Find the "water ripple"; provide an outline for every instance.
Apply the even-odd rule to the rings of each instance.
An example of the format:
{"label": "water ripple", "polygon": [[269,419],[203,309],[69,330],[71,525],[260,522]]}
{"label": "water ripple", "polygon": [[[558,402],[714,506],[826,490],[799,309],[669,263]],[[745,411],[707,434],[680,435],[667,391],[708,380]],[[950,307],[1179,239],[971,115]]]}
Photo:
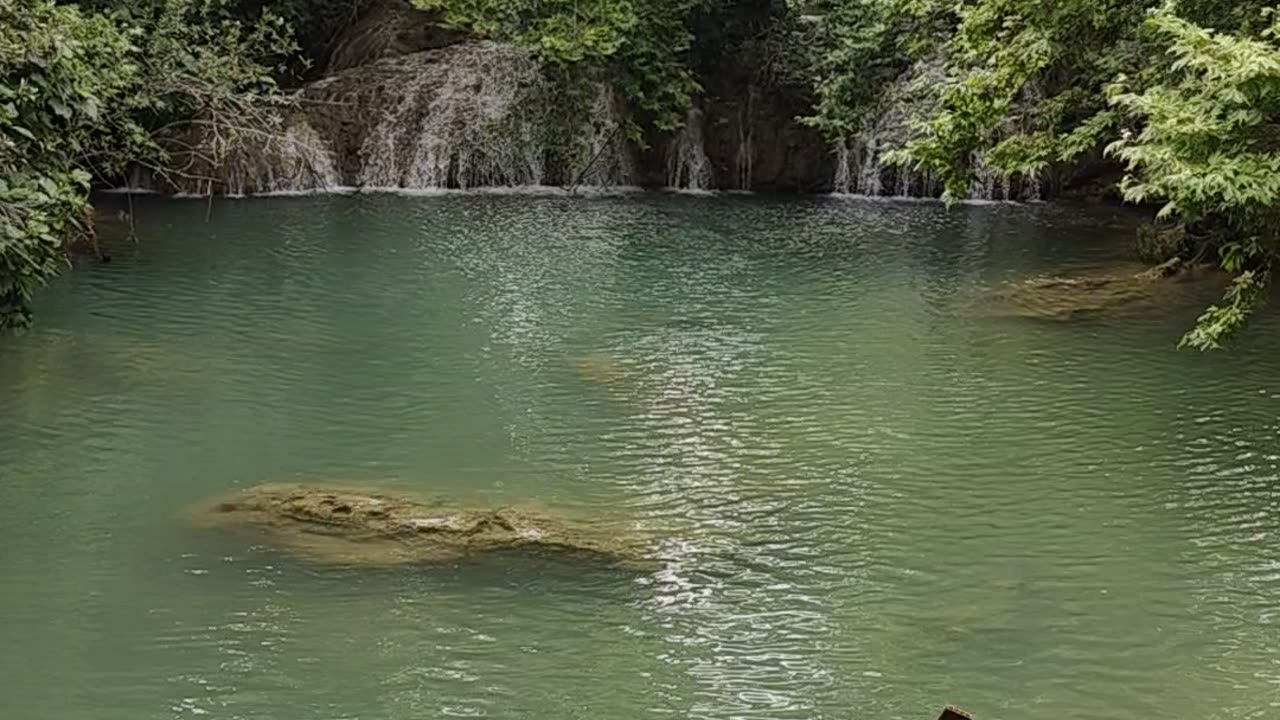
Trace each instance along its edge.
{"label": "water ripple", "polygon": [[[137,205],[141,244],[113,247],[113,264],[80,268],[41,299],[41,324],[29,335],[0,345],[0,500],[6,508],[0,629],[12,650],[1,658],[14,715],[83,718],[473,717],[920,718],[953,701],[986,718],[1100,718],[1165,714],[1233,720],[1273,717],[1280,709],[1280,560],[1280,413],[1274,314],[1230,353],[1206,359],[1170,347],[1202,305],[1189,295],[1155,311],[1060,324],[983,313],[982,297],[1005,281],[1116,258],[1127,246],[1132,219],[1118,212],[1047,207],[972,207],[739,197],[540,198],[453,195],[416,198],[370,195],[278,199],[213,205],[146,199]],[[318,567],[236,539],[197,533],[174,516],[177,507],[232,487],[279,480],[365,483],[464,502],[525,503],[622,524],[652,539],[657,570],[639,575],[512,557],[394,570]]]}

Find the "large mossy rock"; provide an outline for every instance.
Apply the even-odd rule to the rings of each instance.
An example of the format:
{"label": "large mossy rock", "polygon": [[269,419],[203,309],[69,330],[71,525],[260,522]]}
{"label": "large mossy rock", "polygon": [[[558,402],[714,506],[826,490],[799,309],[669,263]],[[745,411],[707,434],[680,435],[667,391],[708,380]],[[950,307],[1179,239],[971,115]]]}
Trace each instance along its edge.
{"label": "large mossy rock", "polygon": [[1002,315],[1060,321],[1084,319],[1128,310],[1147,309],[1172,301],[1188,293],[1199,295],[1207,288],[1217,291],[1225,280],[1219,269],[1212,265],[1167,263],[1151,268],[1134,265],[1081,269],[1063,274],[1043,275],[1007,283],[984,298],[984,304],[997,314]]}
{"label": "large mossy rock", "polygon": [[646,566],[645,544],[638,538],[596,522],[573,521],[519,508],[473,509],[351,488],[267,483],[198,505],[191,511],[197,523],[207,527],[254,532],[265,539],[268,546],[321,562],[379,566],[413,563],[449,562],[499,552],[555,555],[597,561],[636,569]]}

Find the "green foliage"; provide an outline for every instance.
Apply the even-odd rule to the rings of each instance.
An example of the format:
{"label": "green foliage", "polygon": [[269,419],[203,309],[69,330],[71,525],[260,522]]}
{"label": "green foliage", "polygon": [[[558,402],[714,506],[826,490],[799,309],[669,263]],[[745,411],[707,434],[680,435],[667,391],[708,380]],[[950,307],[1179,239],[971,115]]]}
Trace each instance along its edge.
{"label": "green foliage", "polygon": [[974,170],[973,157],[981,157],[987,165],[1007,175],[1039,176],[1057,164],[1068,163],[1097,149],[1117,120],[1107,106],[1103,89],[1116,73],[1134,62],[1128,42],[1141,13],[1141,3],[1113,3],[1097,0],[1020,1],[988,0],[961,4],[957,27],[942,49],[948,67],[942,106],[936,116],[921,119],[921,132],[901,156],[903,160],[936,171],[944,181],[948,198],[963,197]]}
{"label": "green foliage", "polygon": [[803,9],[821,18],[816,35],[808,44],[809,58],[817,99],[814,116],[806,119],[837,140],[857,133],[863,115],[877,104],[884,89],[917,61],[925,58],[936,49],[936,38],[955,24],[951,6],[936,0],[835,0]]}
{"label": "green foliage", "polygon": [[1269,275],[1266,271],[1247,270],[1236,276],[1226,292],[1222,304],[1211,305],[1198,319],[1195,327],[1182,338],[1178,346],[1206,350],[1220,349],[1225,341],[1243,327],[1252,311],[1262,302],[1262,295],[1268,283]]}
{"label": "green foliage", "polygon": [[0,0],[0,329],[22,325],[29,321],[28,305],[32,292],[58,272],[65,261],[64,244],[88,215],[89,175],[74,162],[97,147],[100,128],[116,120],[111,109],[137,80],[138,66],[126,60],[135,49],[127,32],[102,16],[85,16],[75,7],[57,6],[45,0]]}
{"label": "green foliage", "polygon": [[1119,189],[1132,203],[1162,202],[1161,219],[1172,224],[1209,226],[1232,241],[1224,247],[1224,265],[1240,275],[1221,306],[1212,308],[1183,344],[1204,348],[1216,347],[1246,318],[1250,304],[1261,297],[1280,227],[1280,25],[1274,8],[1259,0],[1185,0],[1161,4],[1155,0],[968,0],[945,4],[922,0],[829,0],[805,6],[823,16],[822,44],[812,64],[819,101],[812,121],[837,141],[856,131],[863,112],[875,106],[913,61],[931,55],[945,62],[945,79],[935,87],[940,102],[924,104],[911,138],[888,158],[935,172],[945,183],[945,199],[964,197],[978,163],[1009,176],[1045,177],[1108,152],[1129,170]]}
{"label": "green foliage", "polygon": [[51,0],[0,0],[0,329],[29,323],[29,302],[33,291],[55,276],[66,263],[66,246],[90,228],[90,177],[108,178],[119,175],[129,162],[162,160],[163,152],[153,140],[153,132],[177,120],[273,92],[270,70],[260,60],[290,52],[289,29],[281,20],[267,13],[249,27],[236,20],[229,3],[216,0],[151,0],[147,2],[91,2],[63,6]]}
{"label": "green foliage", "polygon": [[1201,28],[1177,16],[1170,5],[1151,16],[1148,26],[1168,48],[1169,67],[1160,79],[1139,92],[1125,92],[1123,82],[1112,89],[1112,102],[1142,122],[1139,132],[1127,134],[1110,147],[1110,152],[1125,162],[1130,172],[1123,185],[1125,196],[1136,203],[1157,199],[1165,201],[1160,215],[1197,219],[1218,215],[1236,217],[1274,212],[1280,202],[1280,46],[1273,35],[1280,30],[1279,19],[1263,38],[1242,37]]}
{"label": "green foliage", "polygon": [[[265,14],[280,18],[292,31],[292,39],[298,46],[299,52],[285,51],[269,56],[278,65],[277,76],[283,81],[299,81],[315,75],[317,70],[323,69],[323,63],[316,62],[325,58],[335,38],[359,18],[377,0],[237,0],[227,9],[231,18],[249,27]],[[107,0],[118,5],[120,0]]]}
{"label": "green foliage", "polygon": [[[446,25],[469,30],[480,36],[527,47],[548,66],[552,79],[575,95],[582,95],[581,84],[608,77],[616,81],[626,101],[647,123],[664,130],[678,127],[698,85],[683,57],[692,42],[687,23],[691,13],[707,0],[544,0],[538,3],[513,3],[506,0],[412,0],[421,8],[439,11]],[[640,127],[632,127],[633,138],[638,139]]]}
{"label": "green foliage", "polygon": [[1129,170],[1121,185],[1126,198],[1134,202],[1163,201],[1159,217],[1223,225],[1236,240],[1222,247],[1223,267],[1238,274],[1222,305],[1211,307],[1182,344],[1202,349],[1219,348],[1223,339],[1244,324],[1252,307],[1261,299],[1268,268],[1280,242],[1280,16],[1273,10],[1258,14],[1272,23],[1255,36],[1207,30],[1178,16],[1176,5],[1168,4],[1152,14],[1144,26],[1156,45],[1166,50],[1141,91],[1127,90],[1124,78],[1111,89],[1111,101],[1141,125],[1137,132],[1128,131],[1108,148]]}

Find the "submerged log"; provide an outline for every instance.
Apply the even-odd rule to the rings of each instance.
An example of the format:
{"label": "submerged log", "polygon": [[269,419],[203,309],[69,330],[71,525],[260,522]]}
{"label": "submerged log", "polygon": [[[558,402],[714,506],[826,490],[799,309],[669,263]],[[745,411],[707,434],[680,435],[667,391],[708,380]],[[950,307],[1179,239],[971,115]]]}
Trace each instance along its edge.
{"label": "submerged log", "polygon": [[596,523],[575,522],[517,508],[471,509],[357,489],[285,484],[265,484],[202,504],[193,509],[194,519],[203,526],[254,531],[265,537],[270,546],[323,562],[363,565],[390,565],[424,562],[450,562],[473,556],[508,551],[571,556],[627,566],[645,565],[644,545],[638,539]]}

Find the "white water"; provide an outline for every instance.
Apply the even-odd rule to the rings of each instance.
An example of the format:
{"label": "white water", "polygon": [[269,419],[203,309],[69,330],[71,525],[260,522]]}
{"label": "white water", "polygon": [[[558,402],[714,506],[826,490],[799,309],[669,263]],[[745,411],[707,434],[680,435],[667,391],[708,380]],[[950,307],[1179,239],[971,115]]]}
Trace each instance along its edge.
{"label": "white water", "polygon": [[752,122],[758,90],[754,84],[749,87],[746,104],[740,109],[738,121],[738,145],[735,158],[736,176],[736,189],[746,191],[752,190],[753,184],[754,140],[754,126]]}
{"label": "white water", "polygon": [[691,108],[687,113],[685,125],[673,140],[668,150],[666,187],[673,189],[708,191],[712,188],[713,177],[711,165],[705,150],[704,131],[705,116],[699,108]]}
{"label": "white water", "polygon": [[611,187],[635,184],[634,162],[627,147],[617,104],[611,89],[601,83],[569,147],[553,147],[549,141],[555,134],[550,123],[563,122],[549,108],[547,99],[554,96],[534,58],[524,50],[488,42],[451,47],[446,55],[422,56],[409,82],[398,88],[383,88],[400,97],[387,99],[382,119],[368,133],[362,148],[361,186],[421,190],[536,187],[553,181],[547,165],[558,163],[565,183],[575,187]]}
{"label": "white water", "polygon": [[[384,61],[315,82],[300,93],[315,125],[298,112],[276,138],[260,132],[229,146],[219,137],[202,136],[195,144],[201,158],[223,158],[219,166],[163,183],[140,169],[129,176],[127,190],[177,191],[179,195],[280,195],[351,191],[352,187],[422,193],[492,188],[526,191],[552,184],[574,193],[635,186],[637,174],[618,103],[611,88],[599,83],[589,106],[567,120],[577,126],[566,141],[560,131],[567,114],[553,105],[555,94],[532,55],[519,48],[491,43],[469,43]],[[352,165],[345,177],[336,158],[343,149]],[[208,143],[221,152],[204,151]],[[336,134],[325,137],[317,128]]]}
{"label": "white water", "polygon": [[598,84],[583,131],[577,135],[570,168],[569,185],[575,189],[581,186],[600,188],[632,187],[636,182],[636,169],[631,150],[626,141],[623,124],[617,101],[611,88],[604,84]]}
{"label": "white water", "polygon": [[443,61],[425,56],[404,59],[416,64],[410,80],[401,86],[382,89],[399,96],[399,101],[385,106],[381,118],[364,140],[359,185],[429,189],[502,185],[539,185],[544,179],[545,148],[535,123],[517,109],[543,84],[536,61],[524,50],[488,43],[456,46]]}
{"label": "white water", "polygon": [[245,129],[229,129],[224,133],[202,132],[199,125],[192,128],[194,141],[175,143],[173,164],[164,174],[139,166],[131,167],[124,191],[134,193],[168,192],[178,195],[206,197],[211,194],[234,196],[280,194],[334,190],[341,187],[342,181],[330,142],[319,134],[300,113],[281,121],[281,128]]}
{"label": "white water", "polygon": [[886,154],[902,148],[912,137],[912,119],[924,114],[937,99],[936,89],[943,69],[940,60],[929,59],[921,61],[895,81],[885,92],[877,107],[866,114],[858,132],[836,147],[837,160],[834,190],[837,194],[850,194],[874,197],[936,197],[940,191],[939,185],[932,173],[886,163]]}
{"label": "white water", "polygon": [[[938,197],[943,189],[934,172],[886,162],[887,153],[903,148],[913,136],[913,120],[929,115],[939,100],[938,90],[944,82],[944,67],[940,58],[930,58],[919,62],[886,90],[878,106],[866,115],[858,132],[835,148],[837,160],[833,186],[834,193],[874,197]],[[1011,178],[989,166],[982,155],[974,152],[968,160],[974,174],[964,200],[990,202],[1040,200],[1041,185],[1039,177],[1027,176]],[[1031,84],[1022,93],[1032,99],[1038,90]],[[1002,133],[1014,133],[1020,128],[1010,126],[1001,128]]]}
{"label": "white water", "polygon": [[287,193],[312,190],[325,190],[341,187],[342,181],[330,145],[303,117],[294,117],[279,140],[267,143],[257,156],[245,154],[232,167],[227,179],[228,194],[269,193]]}
{"label": "white water", "polygon": [[970,165],[974,172],[968,191],[968,198],[973,199],[1007,201],[1011,199],[1011,189],[1009,177],[989,167],[977,152],[970,155]]}

